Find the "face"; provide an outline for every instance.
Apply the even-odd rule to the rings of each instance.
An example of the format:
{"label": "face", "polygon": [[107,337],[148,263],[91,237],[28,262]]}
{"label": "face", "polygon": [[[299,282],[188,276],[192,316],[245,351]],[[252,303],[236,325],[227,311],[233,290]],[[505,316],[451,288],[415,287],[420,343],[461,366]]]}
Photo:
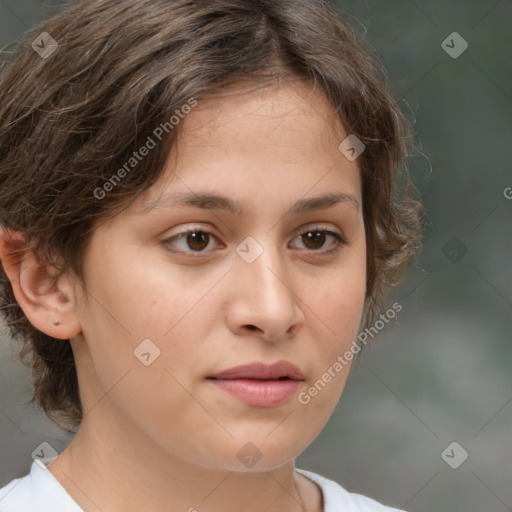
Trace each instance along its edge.
{"label": "face", "polygon": [[95,229],[85,256],[86,296],[76,303],[82,332],[71,341],[77,363],[86,420],[105,428],[117,422],[159,448],[160,452],[207,467],[246,471],[244,455],[260,455],[257,470],[273,469],[295,458],[316,437],[328,419],[340,396],[350,369],[331,370],[356,337],[363,311],[366,280],[366,248],[362,209],[361,181],[357,163],[346,160],[337,147],[347,135],[334,121],[326,99],[303,84],[278,85],[199,103],[181,122],[180,136],[158,181],[127,210]]}

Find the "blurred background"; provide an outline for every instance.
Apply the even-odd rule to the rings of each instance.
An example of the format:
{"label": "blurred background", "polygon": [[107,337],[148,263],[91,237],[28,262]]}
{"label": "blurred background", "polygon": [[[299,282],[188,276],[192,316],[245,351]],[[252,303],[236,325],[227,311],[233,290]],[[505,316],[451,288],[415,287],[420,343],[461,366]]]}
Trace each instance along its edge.
{"label": "blurred background", "polygon": [[[414,127],[421,152],[409,158],[410,174],[424,201],[429,224],[424,234],[425,248],[400,289],[390,294],[389,305],[397,300],[403,307],[395,320],[382,328],[351,374],[340,402],[324,431],[298,459],[296,467],[311,470],[338,481],[348,489],[409,511],[494,512],[512,511],[512,256],[512,4],[511,0],[421,1],[338,1],[345,14],[372,47],[388,72],[389,88]],[[45,440],[60,453],[72,439],[27,404],[30,394],[30,372],[16,360],[17,348],[2,331],[0,335],[0,487],[29,471],[34,449]],[[25,31],[58,9],[57,3],[32,0],[0,0],[0,46],[8,52]]]}

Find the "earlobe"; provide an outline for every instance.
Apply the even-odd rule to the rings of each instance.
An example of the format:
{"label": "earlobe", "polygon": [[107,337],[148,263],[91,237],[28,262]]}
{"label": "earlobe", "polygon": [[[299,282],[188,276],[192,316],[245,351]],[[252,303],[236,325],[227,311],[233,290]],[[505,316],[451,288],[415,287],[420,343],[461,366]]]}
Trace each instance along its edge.
{"label": "earlobe", "polygon": [[37,256],[26,243],[24,235],[19,232],[0,231],[0,259],[4,270],[11,283],[16,300],[32,325],[45,334],[58,339],[71,339],[82,331],[77,315],[74,291],[65,275],[58,279],[56,271],[52,268],[43,264]]}

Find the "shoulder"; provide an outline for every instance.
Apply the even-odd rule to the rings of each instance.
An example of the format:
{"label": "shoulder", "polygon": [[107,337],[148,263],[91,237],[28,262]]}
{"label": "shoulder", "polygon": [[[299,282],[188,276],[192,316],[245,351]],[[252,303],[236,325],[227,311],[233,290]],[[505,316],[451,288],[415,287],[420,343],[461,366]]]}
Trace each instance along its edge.
{"label": "shoulder", "polygon": [[21,478],[14,479],[4,487],[0,489],[0,512],[83,512],[50,472],[47,468],[35,461],[31,465],[30,473]]}
{"label": "shoulder", "polygon": [[342,510],[345,512],[399,512],[399,509],[386,506],[372,499],[362,495],[348,492],[344,488],[334,481],[312,472],[299,469],[295,469],[301,474],[313,481],[319,486],[322,492],[324,501],[324,512],[338,512]]}

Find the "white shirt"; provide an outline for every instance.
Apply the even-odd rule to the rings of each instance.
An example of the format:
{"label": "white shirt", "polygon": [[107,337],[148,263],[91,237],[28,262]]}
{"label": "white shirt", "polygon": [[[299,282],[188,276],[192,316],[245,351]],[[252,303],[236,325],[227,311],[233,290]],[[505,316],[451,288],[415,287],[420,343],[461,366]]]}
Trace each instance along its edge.
{"label": "white shirt", "polygon": [[[80,508],[48,469],[34,460],[31,467],[30,473],[23,477],[13,480],[0,490],[0,512],[84,512]],[[300,473],[314,482],[319,486],[322,492],[324,501],[324,512],[399,512],[398,509],[388,507],[360,494],[349,493],[345,489],[335,482],[312,472],[296,469]]]}

